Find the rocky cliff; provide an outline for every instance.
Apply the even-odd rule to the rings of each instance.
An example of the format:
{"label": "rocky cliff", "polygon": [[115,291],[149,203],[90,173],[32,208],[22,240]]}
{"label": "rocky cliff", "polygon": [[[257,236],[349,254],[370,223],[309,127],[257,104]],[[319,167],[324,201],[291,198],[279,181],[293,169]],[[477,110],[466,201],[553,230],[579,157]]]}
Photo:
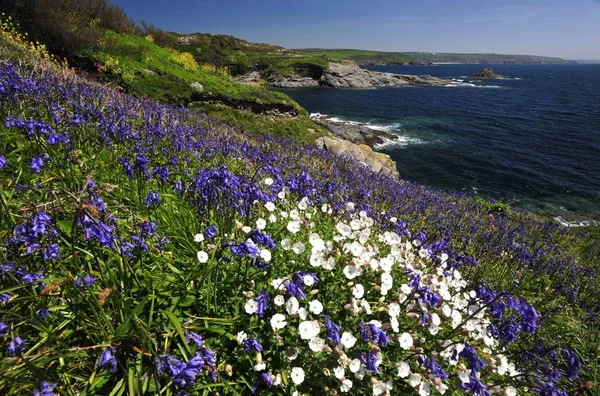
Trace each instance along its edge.
{"label": "rocky cliff", "polygon": [[450,81],[437,78],[427,75],[412,75],[396,74],[372,71],[360,68],[356,62],[352,61],[345,61],[338,63],[329,63],[328,67],[324,69],[318,79],[311,76],[296,74],[286,76],[268,75],[262,76],[257,71],[237,78],[236,80],[240,82],[256,82],[261,78],[266,80],[271,87],[285,88],[324,86],[339,88],[372,88],[382,86],[409,86],[413,85],[428,86],[444,86],[450,84]]}

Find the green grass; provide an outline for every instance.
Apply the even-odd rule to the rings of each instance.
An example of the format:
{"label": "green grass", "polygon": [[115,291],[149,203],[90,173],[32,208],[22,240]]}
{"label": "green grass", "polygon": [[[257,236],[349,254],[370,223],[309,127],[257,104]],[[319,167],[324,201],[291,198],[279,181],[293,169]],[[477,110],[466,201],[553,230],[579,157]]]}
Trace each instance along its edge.
{"label": "green grass", "polygon": [[384,52],[367,50],[345,49],[304,49],[300,50],[296,50],[298,53],[315,56],[321,56],[335,61],[346,60],[353,60],[362,63],[399,63],[401,64],[415,62],[419,62],[419,59],[413,56],[404,53],[390,52]]}
{"label": "green grass", "polygon": [[[212,94],[238,100],[254,100],[259,99],[265,103],[280,103],[284,99],[293,107],[293,101],[283,94],[273,92],[265,88],[237,83],[231,79],[200,70],[194,71],[187,70],[182,66],[171,59],[171,54],[165,49],[141,37],[107,31],[107,43],[103,49],[90,52],[85,55],[95,61],[106,63],[111,58],[118,59],[120,67],[134,76],[132,81],[121,81],[132,93],[159,99],[165,99],[161,96],[177,98],[186,98],[192,95],[192,91],[188,84],[198,82],[202,84],[206,95]],[[156,73],[156,75],[147,75],[145,69]],[[159,91],[166,91],[163,96]]]}
{"label": "green grass", "polygon": [[267,133],[279,136],[292,138],[303,143],[313,143],[317,137],[327,134],[327,131],[313,122],[309,117],[305,110],[299,116],[292,118],[258,115],[248,111],[235,109],[227,106],[215,104],[208,104],[201,102],[195,102],[190,105],[191,108],[199,110],[208,114],[238,128],[239,130],[256,134]]}

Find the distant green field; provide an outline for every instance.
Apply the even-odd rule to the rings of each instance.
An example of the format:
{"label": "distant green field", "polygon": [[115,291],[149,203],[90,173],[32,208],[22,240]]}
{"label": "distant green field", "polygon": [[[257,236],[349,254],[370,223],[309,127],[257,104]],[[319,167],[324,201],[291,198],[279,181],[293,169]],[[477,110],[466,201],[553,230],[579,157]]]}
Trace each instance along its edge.
{"label": "distant green field", "polygon": [[367,50],[345,49],[298,49],[296,52],[308,55],[325,57],[334,60],[353,60],[362,63],[403,63],[419,63],[419,59],[416,57],[402,53],[392,52],[383,52]]}
{"label": "distant green field", "polygon": [[461,53],[439,53],[417,52],[410,52],[406,54],[428,62],[441,62],[464,63],[474,64],[481,63],[553,63],[555,64],[568,63],[572,62],[561,58],[530,55],[517,55],[495,54],[487,54],[483,53],[479,54]]}

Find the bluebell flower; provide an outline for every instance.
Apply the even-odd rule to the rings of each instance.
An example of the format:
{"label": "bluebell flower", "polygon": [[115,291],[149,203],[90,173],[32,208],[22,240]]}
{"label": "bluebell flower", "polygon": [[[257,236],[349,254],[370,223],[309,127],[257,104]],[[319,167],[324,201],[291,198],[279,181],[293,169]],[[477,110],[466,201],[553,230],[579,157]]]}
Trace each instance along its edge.
{"label": "bluebell flower", "polygon": [[10,327],[5,323],[4,322],[0,322],[0,335],[4,335],[8,333],[10,331]]}
{"label": "bluebell flower", "polygon": [[267,308],[268,308],[269,296],[267,292],[263,290],[260,293],[256,299],[256,301],[258,305],[256,312],[261,319],[263,317],[265,313]]}
{"label": "bluebell flower", "polygon": [[43,256],[44,260],[48,261],[49,260],[58,260],[59,258],[60,250],[60,246],[55,243],[51,243],[43,252]]}
{"label": "bluebell flower", "polygon": [[1,170],[6,166],[8,162],[4,156],[2,155],[0,155],[0,170]]}
{"label": "bluebell flower", "polygon": [[96,280],[96,278],[88,275],[84,275],[83,277],[77,277],[75,281],[76,285],[82,289],[85,290],[94,284]]}
{"label": "bluebell flower", "polygon": [[54,390],[57,385],[56,383],[50,383],[46,381],[42,381],[40,384],[40,389],[33,392],[33,396],[55,396],[55,394]]}
{"label": "bluebell flower", "polygon": [[360,361],[364,364],[365,364],[365,369],[374,373],[375,374],[379,374],[380,372],[378,368],[379,359],[377,355],[370,351],[365,353],[363,352],[359,353],[358,357]]}
{"label": "bluebell flower", "polygon": [[115,349],[111,347],[105,350],[101,355],[99,361],[97,365],[99,367],[108,369],[111,373],[115,373],[117,370],[117,361],[114,355]]}
{"label": "bluebell flower", "polygon": [[340,336],[339,333],[342,327],[330,320],[329,316],[323,315],[324,321],[325,319],[325,324],[327,331],[327,338],[333,342],[337,345],[341,342]]}
{"label": "bluebell flower", "polygon": [[10,294],[6,293],[0,295],[0,304],[4,304],[8,302],[10,300],[11,296]]}
{"label": "bluebell flower", "polygon": [[157,191],[153,189],[145,198],[145,203],[147,208],[154,207],[160,207],[161,203],[159,195]]}
{"label": "bluebell flower", "polygon": [[41,153],[36,156],[33,157],[30,162],[30,168],[36,173],[40,173],[42,168],[46,165],[44,161],[49,159],[49,158],[45,153]]}
{"label": "bluebell flower", "polygon": [[47,307],[44,307],[37,312],[38,316],[44,319],[48,317],[49,315],[49,311]]}
{"label": "bluebell flower", "polygon": [[204,233],[204,236],[207,238],[205,239],[210,239],[217,235],[218,229],[216,226],[212,225],[211,225],[207,227]]}
{"label": "bluebell flower", "polygon": [[16,355],[26,351],[26,344],[25,340],[18,336],[15,336],[14,339],[9,342],[8,347],[8,352],[11,354]]}
{"label": "bluebell flower", "polygon": [[244,350],[248,353],[253,350],[257,352],[262,352],[263,348],[261,344],[258,340],[257,338],[250,338],[243,341]]}

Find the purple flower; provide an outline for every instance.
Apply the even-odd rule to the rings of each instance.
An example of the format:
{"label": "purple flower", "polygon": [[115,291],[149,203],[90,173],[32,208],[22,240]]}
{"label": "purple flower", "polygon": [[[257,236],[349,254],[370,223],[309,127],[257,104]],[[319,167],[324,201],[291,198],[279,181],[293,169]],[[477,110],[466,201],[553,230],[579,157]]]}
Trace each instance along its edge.
{"label": "purple flower", "polygon": [[51,260],[59,260],[60,248],[58,244],[52,243],[43,251],[43,256],[44,260],[48,261]]}
{"label": "purple flower", "polygon": [[145,203],[147,208],[153,207],[160,207],[161,203],[159,195],[157,191],[154,190],[148,194],[145,198]]}
{"label": "purple flower", "polygon": [[256,301],[258,305],[256,312],[257,313],[259,317],[263,317],[267,308],[268,308],[269,297],[268,293],[263,290],[260,293],[256,299]]}
{"label": "purple flower", "polygon": [[26,344],[25,340],[24,340],[18,336],[17,335],[14,339],[9,342],[8,348],[8,352],[11,354],[16,355],[21,353],[25,351],[26,349]]}
{"label": "purple flower", "polygon": [[257,352],[262,352],[263,348],[257,338],[250,338],[243,341],[243,345],[246,352],[248,353],[253,350]]}
{"label": "purple flower", "polygon": [[2,155],[0,155],[0,170],[1,170],[5,167],[8,162],[4,156]]}
{"label": "purple flower", "polygon": [[156,363],[157,371],[162,374],[168,375],[176,385],[182,388],[195,384],[196,375],[201,371],[204,366],[204,359],[198,352],[191,360],[185,363],[169,355],[161,355],[157,357],[155,361]]}
{"label": "purple flower", "polygon": [[207,238],[205,239],[210,239],[217,235],[218,229],[216,226],[212,225],[211,225],[207,227],[204,233],[204,236]]}
{"label": "purple flower", "polygon": [[11,296],[10,294],[6,293],[0,295],[0,304],[4,304],[8,302],[10,300]]}
{"label": "purple flower", "polygon": [[54,388],[58,385],[55,383],[53,384],[46,381],[42,381],[40,384],[40,389],[33,392],[33,396],[53,396],[55,395]]}
{"label": "purple flower", "polygon": [[201,335],[198,334],[194,332],[189,332],[185,332],[186,339],[188,343],[192,342],[199,348],[203,347],[204,345],[204,341]]}
{"label": "purple flower", "polygon": [[327,331],[327,338],[335,343],[336,345],[340,343],[341,341],[339,333],[341,331],[341,327],[337,324],[330,320],[329,316],[322,316],[325,320],[325,324]]}
{"label": "purple flower", "polygon": [[4,322],[0,322],[0,335],[4,335],[8,333],[10,331],[10,327],[5,323]]}
{"label": "purple flower", "polygon": [[99,361],[97,365],[99,367],[108,369],[111,373],[115,373],[117,370],[117,361],[114,355],[115,349],[111,347],[105,350],[101,355]]}
{"label": "purple flower", "polygon": [[30,168],[36,173],[40,173],[42,168],[46,165],[45,164],[44,160],[46,160],[50,158],[44,153],[34,156],[31,160],[30,164]]}
{"label": "purple flower", "polygon": [[44,319],[48,317],[49,315],[49,311],[47,307],[41,309],[37,312],[38,316]]}
{"label": "purple flower", "polygon": [[83,277],[77,277],[75,282],[77,286],[84,290],[91,286],[95,283],[96,279],[95,277],[92,277],[88,275],[84,275]]}

